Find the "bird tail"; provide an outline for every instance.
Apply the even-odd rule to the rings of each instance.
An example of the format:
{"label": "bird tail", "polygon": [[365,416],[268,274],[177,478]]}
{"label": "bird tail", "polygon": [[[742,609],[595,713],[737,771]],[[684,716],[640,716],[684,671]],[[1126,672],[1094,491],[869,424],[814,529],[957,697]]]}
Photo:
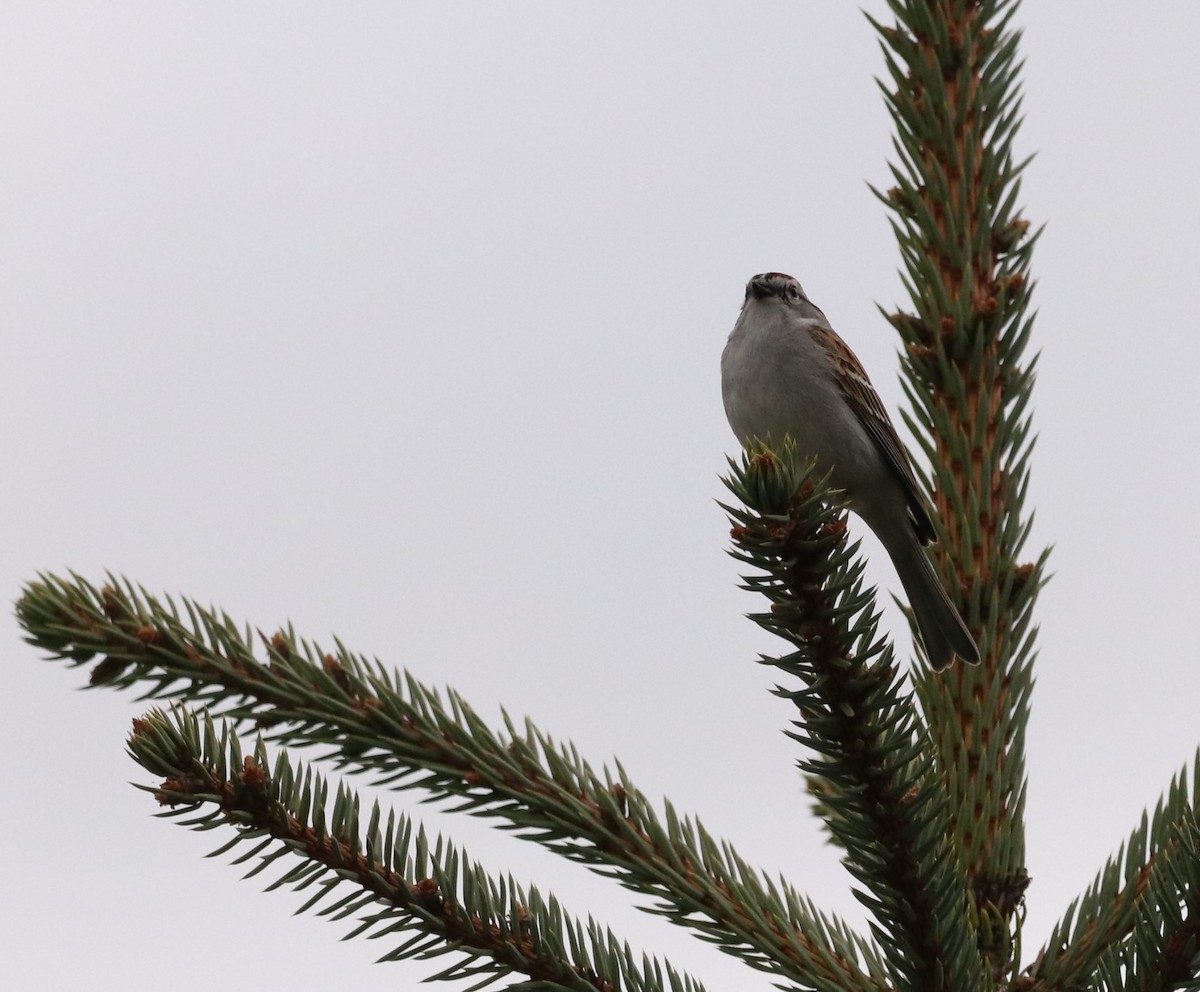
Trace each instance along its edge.
{"label": "bird tail", "polygon": [[905,535],[906,539],[896,542],[900,546],[888,549],[916,620],[930,665],[937,671],[948,667],[956,655],[969,665],[979,663],[979,652],[975,642],[941,582],[925,549],[915,540]]}

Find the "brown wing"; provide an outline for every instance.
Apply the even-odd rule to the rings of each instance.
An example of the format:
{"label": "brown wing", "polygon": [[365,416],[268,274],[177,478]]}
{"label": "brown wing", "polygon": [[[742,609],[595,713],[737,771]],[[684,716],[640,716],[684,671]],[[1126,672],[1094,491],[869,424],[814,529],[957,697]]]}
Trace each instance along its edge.
{"label": "brown wing", "polygon": [[834,359],[839,385],[843,394],[878,447],[907,492],[909,510],[916,533],[923,544],[936,542],[936,534],[924,493],[913,471],[909,458],[887,413],[860,362],[850,349],[831,329],[827,341],[823,342]]}

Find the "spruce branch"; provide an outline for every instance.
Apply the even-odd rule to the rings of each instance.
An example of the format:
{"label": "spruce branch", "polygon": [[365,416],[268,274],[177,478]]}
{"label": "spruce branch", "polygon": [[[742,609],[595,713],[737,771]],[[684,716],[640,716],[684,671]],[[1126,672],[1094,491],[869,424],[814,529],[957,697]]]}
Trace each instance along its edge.
{"label": "spruce branch", "polygon": [[544,899],[534,888],[522,889],[510,878],[493,878],[441,837],[432,843],[408,818],[389,813],[385,824],[377,802],[362,829],[359,797],[340,787],[330,807],[328,783],[284,753],[273,764],[260,737],[253,755],[243,757],[240,742],[230,727],[175,706],[169,714],[157,709],[135,723],[128,750],[142,767],[163,780],[156,786],[139,786],[169,808],[164,814],[195,830],[232,829],[235,837],[212,854],[216,857],[242,845],[250,848],[233,863],[257,862],[245,878],[279,867],[285,869],[266,889],[313,890],[299,912],[313,911],[336,922],[357,916],[359,922],[345,937],[398,940],[378,961],[427,960],[453,953],[459,958],[430,978],[440,980],[475,979],[474,991],[516,974],[528,976],[522,986],[567,992],[703,992],[703,985],[650,958],[641,959],[591,919],[585,925],[567,916],[554,898]]}
{"label": "spruce branch", "polygon": [[1100,961],[1094,985],[1105,992],[1156,992],[1167,989],[1196,989],[1200,975],[1200,827],[1192,820],[1182,825],[1165,849],[1159,852],[1149,877],[1145,895],[1131,931],[1122,943],[1104,954]]}
{"label": "spruce branch", "polygon": [[395,789],[419,789],[460,811],[500,819],[519,836],[617,879],[622,885],[655,900],[649,908],[793,987],[844,992],[883,992],[885,968],[875,948],[841,922],[820,912],[783,880],[777,883],[748,865],[693,818],[681,816],[668,804],[661,818],[620,767],[599,776],[572,746],[557,744],[526,720],[522,734],[506,716],[504,733],[496,735],[458,694],[448,691],[446,701],[408,674],[402,677],[338,645],[330,654],[288,632],[257,636],[267,659],[254,656],[255,634],[227,617],[186,600],[158,599],[114,576],[101,590],[82,579],[45,576],[27,586],[16,610],[30,643],[76,666],[92,663],[91,685],[142,690],[140,698],[202,704],[237,727],[266,731],[279,746],[324,746],[329,752],[318,758],[343,771],[369,774],[375,783]]}
{"label": "spruce branch", "polygon": [[1155,854],[1155,863],[1146,877],[1144,894],[1127,936],[1120,942],[1105,948],[1089,984],[1102,992],[1156,992],[1167,989],[1196,989],[1200,975],[1200,829],[1193,820],[1182,825],[1165,849]]}
{"label": "spruce branch", "polygon": [[1036,640],[1032,606],[1045,577],[1046,551],[1022,560],[1032,518],[1023,511],[1033,444],[1029,411],[1035,359],[1025,357],[1032,327],[1030,261],[1037,235],[1017,210],[1023,162],[1014,161],[1013,149],[1021,118],[1019,33],[1010,27],[1017,0],[889,0],[894,26],[872,21],[880,37],[888,77],[879,83],[896,124],[891,190],[877,194],[891,211],[911,308],[885,314],[903,341],[902,374],[911,412],[905,419],[928,459],[941,532],[937,549],[944,577],[958,576],[959,586],[949,586],[980,646],[984,664],[916,680],[916,691],[935,742],[938,765],[954,816],[953,829],[979,916],[981,946],[998,982],[1010,975],[1023,895],[1027,884],[1024,834],[1025,742]]}
{"label": "spruce branch", "polygon": [[1071,904],[1022,982],[1030,990],[1072,989],[1091,983],[1097,974],[1104,988],[1173,988],[1200,975],[1200,848],[1197,843],[1200,818],[1197,803],[1200,796],[1200,752],[1189,769],[1181,770],[1150,814],[1146,814],[1116,856],[1110,859],[1089,888]]}
{"label": "spruce branch", "polygon": [[848,547],[841,495],[811,476],[811,466],[801,465],[789,440],[778,453],[762,448],[742,454],[725,483],[746,508],[728,507],[736,558],[756,571],[744,578],[746,588],[766,596],[771,609],[751,618],[794,646],[790,655],[763,659],[801,687],[778,686],[776,693],[792,700],[800,713],[791,734],[815,755],[799,761],[800,769],[822,785],[822,808],[830,832],[844,851],[844,864],[862,887],[854,893],[874,914],[872,929],[888,961],[896,988],[927,991],[976,988],[983,970],[969,914],[965,876],[949,838],[950,814],[934,766],[928,733],[909,697],[902,693],[891,647],[878,639],[874,594],[863,589],[857,545]]}

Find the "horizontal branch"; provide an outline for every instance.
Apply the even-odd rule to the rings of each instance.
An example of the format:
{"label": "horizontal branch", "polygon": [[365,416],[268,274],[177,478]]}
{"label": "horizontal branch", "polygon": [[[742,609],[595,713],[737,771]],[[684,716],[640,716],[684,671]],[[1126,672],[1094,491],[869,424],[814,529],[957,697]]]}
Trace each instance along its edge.
{"label": "horizontal branch", "polygon": [[553,899],[547,902],[534,889],[522,890],[510,878],[495,880],[441,838],[433,844],[407,818],[391,815],[381,829],[379,805],[374,807],[364,836],[360,834],[359,797],[342,788],[327,811],[327,783],[283,754],[272,765],[260,740],[254,756],[242,757],[239,742],[228,726],[218,731],[211,721],[177,707],[170,715],[157,711],[135,722],[128,748],[137,762],[164,780],[156,788],[145,787],[174,817],[189,816],[182,824],[201,831],[222,826],[236,830],[234,839],[214,853],[223,853],[245,843],[253,848],[234,862],[259,861],[246,877],[255,876],[284,859],[299,859],[267,888],[317,889],[298,912],[315,911],[336,921],[357,915],[361,922],[347,937],[404,938],[378,960],[431,959],[451,952],[460,958],[433,977],[441,980],[478,979],[477,989],[517,972],[561,992],[655,992],[668,986],[672,992],[704,992],[695,980],[668,971],[666,984],[657,961],[639,967],[630,949],[592,923],[586,927],[566,917]]}
{"label": "horizontal branch", "polygon": [[801,987],[842,992],[880,992],[884,985],[878,952],[844,925],[818,912],[785,883],[777,885],[746,864],[695,821],[667,808],[665,824],[620,768],[617,775],[598,776],[572,746],[558,745],[527,721],[521,735],[506,717],[506,734],[496,735],[454,691],[446,700],[408,675],[400,676],[343,648],[329,654],[287,632],[259,637],[267,660],[254,657],[254,634],[221,615],[183,599],[181,609],[115,578],[99,591],[84,580],[44,576],[25,590],[16,610],[31,643],[78,666],[92,662],[91,684],[142,690],[142,698],[183,700],[207,705],[229,720],[255,726],[285,746],[327,745],[334,750],[323,758],[341,769],[371,774],[375,783],[397,789],[421,788],[435,797],[455,800],[454,810],[506,819],[519,835],[619,880],[626,888],[655,898],[652,911],[689,928],[753,966]]}

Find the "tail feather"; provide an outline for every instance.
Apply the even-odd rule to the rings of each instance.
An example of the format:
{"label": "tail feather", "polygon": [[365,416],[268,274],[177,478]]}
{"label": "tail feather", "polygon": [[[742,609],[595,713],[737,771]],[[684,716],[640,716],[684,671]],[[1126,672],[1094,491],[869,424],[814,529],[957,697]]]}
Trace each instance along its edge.
{"label": "tail feather", "polygon": [[926,552],[913,536],[906,539],[888,549],[916,620],[930,665],[936,670],[943,670],[951,664],[955,656],[970,664],[979,663],[979,651],[972,636],[945,590]]}

